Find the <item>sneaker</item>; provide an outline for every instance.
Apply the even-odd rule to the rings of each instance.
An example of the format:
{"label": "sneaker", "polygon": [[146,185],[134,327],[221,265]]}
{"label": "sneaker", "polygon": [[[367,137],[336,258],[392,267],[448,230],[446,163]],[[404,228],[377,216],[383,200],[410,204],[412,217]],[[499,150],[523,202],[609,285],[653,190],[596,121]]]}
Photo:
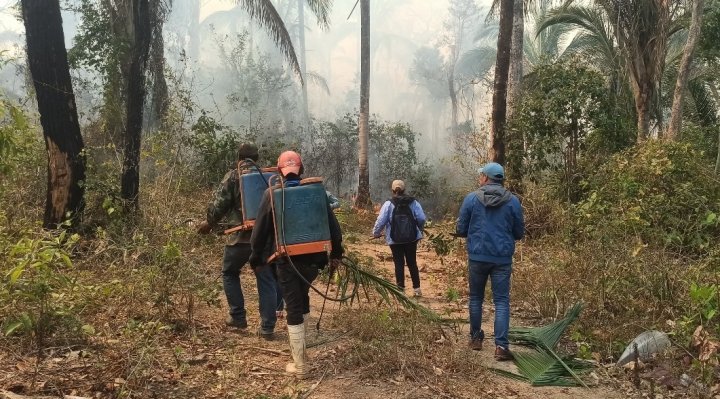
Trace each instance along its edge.
{"label": "sneaker", "polygon": [[232,327],[242,329],[246,329],[248,326],[247,322],[245,319],[241,320],[236,319],[231,316],[230,316],[226,319],[225,323],[228,327]]}
{"label": "sneaker", "polygon": [[468,345],[471,350],[475,350],[478,351],[482,350],[482,346],[483,344],[481,339],[471,339]]}
{"label": "sneaker", "polygon": [[418,287],[419,288],[414,288],[414,296],[417,297],[422,297],[422,292],[420,288]]}
{"label": "sneaker", "polygon": [[506,361],[513,360],[513,356],[509,349],[504,348],[500,346],[496,346],[496,348],[494,356],[495,360],[500,361]]}

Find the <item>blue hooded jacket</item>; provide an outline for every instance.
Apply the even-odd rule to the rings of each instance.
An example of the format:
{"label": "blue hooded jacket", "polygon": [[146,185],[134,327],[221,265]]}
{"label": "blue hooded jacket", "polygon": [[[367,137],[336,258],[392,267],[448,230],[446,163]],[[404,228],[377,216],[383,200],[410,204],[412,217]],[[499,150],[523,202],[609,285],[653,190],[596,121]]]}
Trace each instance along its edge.
{"label": "blue hooded jacket", "polygon": [[467,195],[462,204],[457,222],[456,232],[459,237],[467,237],[467,249],[470,260],[498,264],[510,264],[515,250],[515,241],[524,238],[524,219],[521,205],[517,197],[504,188],[500,183],[490,183],[483,186],[478,190]]}

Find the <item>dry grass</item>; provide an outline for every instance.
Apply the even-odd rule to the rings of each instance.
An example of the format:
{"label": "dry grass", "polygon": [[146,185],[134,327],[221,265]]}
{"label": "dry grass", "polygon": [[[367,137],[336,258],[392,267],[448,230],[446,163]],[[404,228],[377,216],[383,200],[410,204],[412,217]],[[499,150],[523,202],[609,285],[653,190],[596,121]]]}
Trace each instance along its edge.
{"label": "dry grass", "polygon": [[378,380],[413,381],[418,384],[427,384],[452,397],[464,397],[473,391],[461,377],[472,376],[472,384],[479,386],[488,378],[487,371],[476,354],[468,349],[464,339],[459,340],[454,331],[428,321],[418,314],[401,310],[380,309],[366,306],[359,309],[345,309],[333,318],[333,328],[349,332],[351,342],[343,346],[344,352],[341,357],[341,363],[337,365],[340,369],[351,370],[361,379],[370,380]]}

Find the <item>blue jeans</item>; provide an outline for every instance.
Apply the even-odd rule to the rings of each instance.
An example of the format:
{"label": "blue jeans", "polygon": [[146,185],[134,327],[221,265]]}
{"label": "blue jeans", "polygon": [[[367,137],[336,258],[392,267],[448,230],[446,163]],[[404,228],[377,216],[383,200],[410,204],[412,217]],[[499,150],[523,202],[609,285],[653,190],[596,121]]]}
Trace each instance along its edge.
{"label": "blue jeans", "polygon": [[[240,270],[248,261],[251,251],[249,244],[240,244],[225,247],[223,262],[223,286],[229,307],[229,314],[236,320],[246,320],[244,297],[240,282]],[[263,333],[272,333],[275,329],[277,301],[279,288],[271,266],[266,265],[257,269],[255,274],[258,293],[259,308],[261,320],[261,329]]]}
{"label": "blue jeans", "polygon": [[490,278],[495,308],[494,333],[495,339],[495,345],[505,348],[509,348],[508,335],[510,315],[509,301],[510,297],[510,284],[512,269],[512,264],[495,264],[470,260],[468,277],[470,294],[469,301],[470,335],[471,339],[484,339],[484,333],[481,328],[482,318],[482,311],[487,280]]}

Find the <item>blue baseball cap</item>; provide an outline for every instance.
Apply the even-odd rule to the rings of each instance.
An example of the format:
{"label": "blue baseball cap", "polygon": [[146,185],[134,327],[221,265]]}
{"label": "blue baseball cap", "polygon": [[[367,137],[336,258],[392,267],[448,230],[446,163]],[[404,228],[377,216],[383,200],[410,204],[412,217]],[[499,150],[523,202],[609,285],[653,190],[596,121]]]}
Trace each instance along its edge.
{"label": "blue baseball cap", "polygon": [[505,176],[504,175],[504,169],[501,165],[497,163],[492,162],[486,164],[482,167],[478,169],[478,173],[483,174],[489,178],[495,180],[504,180]]}

